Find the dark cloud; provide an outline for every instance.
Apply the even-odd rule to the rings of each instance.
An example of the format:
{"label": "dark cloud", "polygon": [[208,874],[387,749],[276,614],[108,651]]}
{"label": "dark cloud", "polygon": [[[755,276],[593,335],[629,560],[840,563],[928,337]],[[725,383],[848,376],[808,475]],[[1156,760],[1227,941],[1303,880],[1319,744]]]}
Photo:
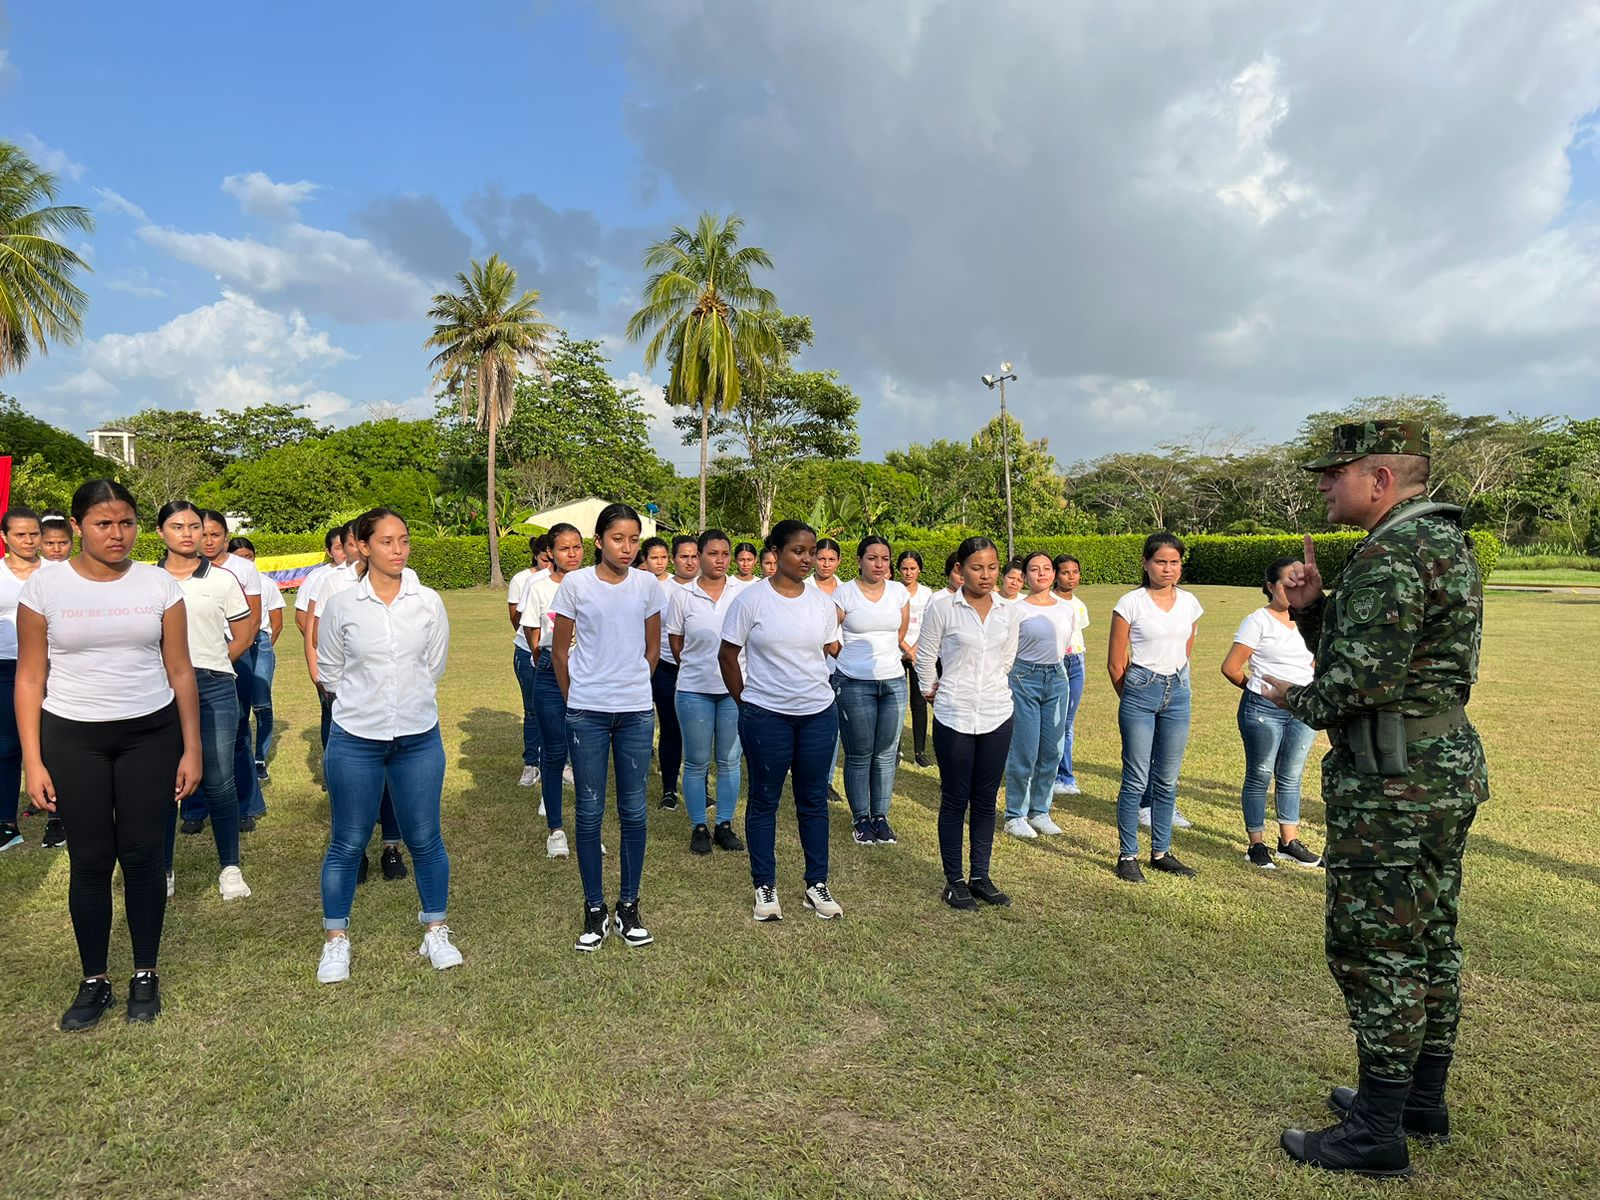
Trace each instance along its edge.
{"label": "dark cloud", "polygon": [[354,215],[355,226],[413,271],[429,280],[448,280],[467,268],[472,252],[471,237],[457,226],[450,214],[435,197],[424,195],[406,195],[376,200]]}

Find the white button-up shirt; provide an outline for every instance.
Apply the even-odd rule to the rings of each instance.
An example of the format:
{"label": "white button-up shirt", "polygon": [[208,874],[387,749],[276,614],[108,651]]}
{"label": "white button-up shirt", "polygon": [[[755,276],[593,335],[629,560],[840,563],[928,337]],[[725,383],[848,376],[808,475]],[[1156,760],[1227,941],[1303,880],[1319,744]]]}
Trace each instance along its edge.
{"label": "white button-up shirt", "polygon": [[386,604],[374,594],[369,578],[318,602],[317,663],[321,685],[335,697],[332,718],[348,734],[381,742],[426,732],[439,723],[435,689],[446,667],[449,638],[448,620],[440,596],[407,572],[392,603]]}
{"label": "white button-up shirt", "polygon": [[[1019,616],[1016,606],[1001,604],[995,595],[986,619],[979,616],[962,590],[935,595],[924,613],[916,649],[916,673],[925,691],[939,682],[932,706],[937,720],[957,733],[973,735],[991,732],[1012,716],[1013,704],[1009,676],[1017,651]],[[942,674],[937,673],[936,663],[942,664]]]}
{"label": "white button-up shirt", "polygon": [[746,585],[729,575],[719,597],[714,599],[703,589],[698,579],[673,591],[668,610],[663,613],[663,629],[668,633],[683,637],[683,655],[679,662],[678,691],[715,695],[727,695],[727,688],[720,673],[719,656],[726,613],[738,594]]}

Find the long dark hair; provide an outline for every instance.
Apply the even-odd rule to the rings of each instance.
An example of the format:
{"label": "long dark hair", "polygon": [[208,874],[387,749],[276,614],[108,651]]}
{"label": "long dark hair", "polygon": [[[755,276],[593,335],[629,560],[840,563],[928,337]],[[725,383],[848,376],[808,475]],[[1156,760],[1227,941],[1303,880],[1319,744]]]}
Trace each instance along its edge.
{"label": "long dark hair", "polygon": [[369,510],[355,520],[355,534],[358,542],[369,542],[380,520],[392,517],[399,520],[409,533],[409,527],[403,516],[392,508],[380,506]]}
{"label": "long dark hair", "polygon": [[[641,541],[632,564],[635,568],[645,568],[649,552],[657,547],[668,550],[670,559],[671,550],[664,538],[657,536],[652,536]],[[597,539],[603,536],[603,529],[609,527],[609,522],[598,530],[596,535]]]}
{"label": "long dark hair", "polygon": [[993,550],[998,554],[997,545],[989,538],[981,535],[969,537],[961,542],[952,556],[953,565],[965,566],[966,562],[977,553],[986,550]]}
{"label": "long dark hair", "polygon": [[99,504],[117,502],[126,503],[134,512],[137,518],[137,504],[131,492],[118,481],[107,479],[91,479],[82,484],[74,493],[70,505],[70,511],[73,519],[81,524],[91,509]]}
{"label": "long dark hair", "polygon": [[252,555],[256,554],[256,549],[252,541],[248,537],[240,535],[232,537],[227,544],[227,548],[230,554],[240,550],[248,550]]}
{"label": "long dark hair", "polygon": [[163,527],[170,518],[180,512],[193,512],[203,521],[204,517],[201,511],[191,502],[187,500],[174,500],[166,503],[158,511],[156,525],[158,530]]}
{"label": "long dark hair", "polygon": [[[1143,563],[1147,563],[1161,548],[1170,547],[1176,550],[1181,562],[1186,552],[1186,545],[1177,535],[1167,531],[1159,531],[1148,536],[1144,544],[1141,558]],[[1142,568],[1143,587],[1150,587],[1148,571]]]}
{"label": "long dark hair", "polygon": [[1270,600],[1272,596],[1272,588],[1279,579],[1286,568],[1300,561],[1296,557],[1289,556],[1275,559],[1266,566],[1264,573],[1263,593]]}
{"label": "long dark hair", "polygon": [[858,561],[865,556],[868,549],[875,545],[881,545],[892,554],[892,548],[888,540],[880,535],[869,534],[860,539],[856,550]]}
{"label": "long dark hair", "polygon": [[221,525],[225,532],[228,532],[228,525],[226,517],[223,513],[213,509],[198,509],[202,523],[215,523]]}

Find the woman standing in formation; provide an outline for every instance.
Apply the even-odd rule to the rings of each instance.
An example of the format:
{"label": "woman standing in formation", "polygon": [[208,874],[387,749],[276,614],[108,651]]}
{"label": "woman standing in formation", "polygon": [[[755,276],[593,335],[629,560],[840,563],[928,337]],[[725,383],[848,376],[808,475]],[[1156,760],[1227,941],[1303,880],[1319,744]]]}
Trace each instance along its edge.
{"label": "woman standing in formation", "polygon": [[46,517],[41,522],[41,531],[40,554],[43,562],[64,562],[71,556],[73,549],[73,536],[70,523],[62,517]]}
{"label": "woman standing in formation", "polygon": [[[219,863],[218,889],[224,901],[245,898],[252,894],[240,871],[240,812],[234,778],[234,740],[238,726],[236,664],[251,646],[250,611],[236,577],[206,560],[200,552],[201,514],[189,501],[172,501],[158,510],[157,527],[165,548],[161,565],[183,590],[189,654],[198,692],[203,776],[201,782]],[[175,810],[166,824],[165,864],[168,896],[173,894]]]}
{"label": "woman standing in formation", "polygon": [[[24,584],[44,565],[39,552],[42,538],[38,514],[20,505],[7,510],[0,518],[0,537],[4,542],[6,553],[0,561],[0,852],[24,842],[17,824],[19,791],[22,779],[22,750],[17,730],[14,696],[17,662],[17,602]],[[59,818],[53,817],[47,822],[45,846],[60,845]]]}
{"label": "woman standing in formation", "polygon": [[442,837],[440,815],[445,758],[439,726],[436,692],[448,658],[449,626],[442,600],[405,569],[411,550],[408,525],[394,510],[378,508],[361,515],[356,524],[357,544],[367,567],[359,584],[328,597],[318,615],[318,675],[335,699],[324,769],[329,788],[331,831],[321,882],[326,937],[316,978],[324,985],[348,980],[350,968],[349,920],[361,862],[385,792],[390,796],[401,834],[411,853],[425,934],[418,952],[440,971],[463,963],[446,921],[450,864]]}
{"label": "woman standing in formation", "polygon": [[[282,631],[286,604],[276,581],[265,572],[261,573],[263,627],[257,635],[255,650],[256,659],[251,700],[256,722],[254,761],[258,785],[269,783],[268,759],[274,722],[272,690],[275,676],[276,654],[275,648]],[[229,554],[255,565],[256,553],[254,545],[247,537],[237,536],[228,541]]]}
{"label": "woman standing in formation", "polygon": [[1293,619],[1281,575],[1297,558],[1280,558],[1266,567],[1263,591],[1269,603],[1244,617],[1221,668],[1223,676],[1242,690],[1237,719],[1246,759],[1241,801],[1248,840],[1247,862],[1260,869],[1274,869],[1275,863],[1264,842],[1266,795],[1269,781],[1275,781],[1275,804],[1278,833],[1276,857],[1310,869],[1322,866],[1322,859],[1299,840],[1300,793],[1305,762],[1315,736],[1314,730],[1261,695],[1261,681],[1269,676],[1298,687],[1312,682],[1315,661]]}
{"label": "woman standing in formation", "polygon": [[256,662],[255,638],[263,623],[261,576],[253,563],[231,554],[227,548],[228,530],[225,516],[216,510],[202,509],[201,515],[203,522],[201,552],[213,565],[229,571],[239,582],[251,611],[252,621],[250,645],[239,663],[235,682],[239,715],[234,754],[234,775],[239,804],[241,830],[248,832],[254,829],[256,819],[265,814],[265,804],[254,768],[250,722],[252,711],[253,680]]}
{"label": "woman standing in formation", "polygon": [[[962,583],[959,590],[934,598],[925,612],[915,666],[934,711],[934,741],[942,794],[937,829],[946,884],[942,899],[954,909],[974,910],[979,902],[1007,906],[1011,901],[989,878],[998,792],[1011,737],[1013,699],[1007,680],[1019,644],[1016,607],[1002,605],[993,594],[999,567],[998,551],[990,538],[966,538],[954,555]],[[970,822],[970,872],[962,878],[963,827]]]}
{"label": "woman standing in formation", "polygon": [[637,512],[625,504],[612,504],[600,512],[596,528],[597,565],[567,574],[553,600],[553,668],[566,700],[567,746],[574,770],[577,850],[585,900],[584,926],[573,948],[584,953],[598,950],[607,936],[609,916],[604,895],[600,830],[605,803],[608,755],[614,758],[617,778],[617,808],[621,832],[620,881],[615,921],[616,931],[629,946],[646,946],[654,940],[640,918],[639,894],[646,837],[645,787],[653,732],[651,677],[660,651],[663,590],[651,573],[633,569],[642,526]]}
{"label": "woman standing in formation", "polygon": [[771,550],[764,548],[759,557],[760,574],[762,578],[772,578],[777,572],[777,554]]}
{"label": "woman standing in formation", "polygon": [[909,622],[910,595],[902,584],[891,580],[891,547],[883,537],[869,534],[858,543],[858,578],[837,588],[834,599],[841,626],[841,648],[836,661],[840,732],[845,749],[845,788],[853,819],[855,843],[894,845],[897,840],[888,819],[906,705],[906,679],[900,657]]}
{"label": "woman standing in formation", "polygon": [[549,532],[530,537],[530,566],[515,573],[508,585],[507,597],[509,618],[514,632],[513,645],[513,670],[518,683],[522,704],[523,765],[518,780],[518,786],[530,788],[539,785],[542,748],[535,698],[536,665],[523,623],[523,608],[531,581],[547,569],[541,563],[549,545]]}
{"label": "woman standing in formation", "polygon": [[1061,758],[1067,711],[1068,681],[1063,660],[1077,629],[1073,606],[1053,595],[1055,569],[1049,554],[1034,551],[1022,560],[1030,594],[1014,608],[1018,626],[1017,655],[1009,677],[1013,700],[1013,731],[1006,764],[1006,834],[1025,839],[1061,833],[1049,815],[1056,771]]}
{"label": "woman standing in formation", "polygon": [[[842,558],[842,549],[837,541],[828,537],[817,539],[813,560],[813,571],[806,584],[831,598],[842,584],[836,574]],[[830,749],[827,767],[828,797],[832,802],[842,802],[845,798],[839,794],[834,784],[841,743],[837,738]],[[838,689],[838,666],[836,661],[829,661],[830,678],[836,697]]]}
{"label": "woman standing in formation", "polygon": [[535,573],[523,595],[520,608],[521,629],[537,665],[534,682],[534,704],[538,720],[541,751],[541,802],[538,810],[547,820],[547,858],[566,858],[570,852],[563,824],[563,780],[571,774],[568,767],[565,696],[555,674],[552,650],[554,627],[550,605],[566,576],[582,567],[583,541],[580,531],[569,523],[559,523],[550,529],[551,565],[547,572]]}
{"label": "woman standing in formation", "polygon": [[1091,624],[1087,607],[1074,593],[1081,580],[1081,568],[1078,558],[1069,554],[1061,554],[1053,560],[1056,575],[1055,590],[1058,597],[1073,607],[1076,619],[1073,638],[1063,659],[1069,686],[1063,749],[1053,791],[1058,795],[1080,795],[1073,766],[1073,753],[1076,717],[1084,690],[1086,645],[1084,631]]}
{"label": "woman standing in formation", "polygon": [[699,569],[699,552],[697,538],[687,535],[676,535],[671,543],[671,572],[659,581],[662,592],[662,640],[660,658],[652,675],[652,692],[656,710],[659,733],[658,759],[662,785],[661,808],[671,810],[678,808],[678,787],[683,758],[683,736],[676,710],[676,691],[678,684],[678,663],[669,643],[666,628],[667,615],[674,596],[694,581]]}
{"label": "woman standing in formation", "polygon": [[1014,558],[1007,562],[1002,571],[995,598],[1003,604],[1012,604],[1020,601],[1025,583],[1025,567],[1022,559]]}
{"label": "woman standing in formation", "polygon": [[734,550],[734,562],[737,573],[731,577],[741,584],[749,584],[761,577],[758,573],[759,559],[757,548],[751,542],[740,542]]}
{"label": "woman standing in formation", "polygon": [[898,557],[896,565],[908,595],[908,623],[900,645],[902,659],[908,678],[908,697],[911,713],[914,759],[917,767],[926,768],[931,764],[926,755],[928,706],[916,672],[915,657],[924,613],[934,593],[919,581],[924,567],[922,556],[915,550],[904,550]]}
{"label": "woman standing in formation", "polygon": [[77,490],[70,506],[82,549],[62,567],[35,572],[23,586],[17,608],[18,660],[14,700],[28,790],[35,806],[60,816],[66,827],[70,871],[67,895],[84,979],[59,1025],[66,1031],[95,1025],[115,999],[107,975],[114,867],[120,865],[135,970],[128,992],[127,1019],[153,1022],[161,1008],[156,970],[166,903],[164,844],[174,802],[191,793],[202,776],[199,706],[190,660],[182,590],[161,568],[130,560],[138,526],[133,498],[121,484],[92,479]]}
{"label": "woman standing in formation", "polygon": [[[729,538],[719,530],[707,530],[698,539],[699,578],[674,592],[665,619],[671,649],[678,664],[676,707],[684,743],[683,794],[691,825],[690,851],[696,854],[710,854],[713,843],[727,851],[743,851],[744,845],[731,828],[741,779],[738,706],[729,694],[718,663],[723,623],[733,600],[745,585],[728,576]],[[708,773],[714,759],[716,766],[716,826],[714,835],[707,827]]]}
{"label": "woman standing in formation", "polygon": [[1119,699],[1118,718],[1122,741],[1122,771],[1117,810],[1120,847],[1115,873],[1127,883],[1145,882],[1137,857],[1140,799],[1149,791],[1151,802],[1151,868],[1158,871],[1192,878],[1196,873],[1170,853],[1177,780],[1190,730],[1190,655],[1203,607],[1193,595],[1177,586],[1182,572],[1183,542],[1172,533],[1160,532],[1148,536],[1143,549],[1144,586],[1124,594],[1114,608],[1108,649],[1108,672]]}
{"label": "woman standing in formation", "polygon": [[758,923],[783,919],[776,887],[776,815],[785,778],[792,774],[795,809],[805,864],[805,905],[823,919],[839,918],[843,911],[828,887],[828,758],[838,738],[836,701],[829,675],[829,656],[837,652],[837,612],[831,597],[808,584],[817,543],[814,531],[802,521],[780,521],[766,538],[766,547],[775,552],[777,571],[769,580],[742,590],[727,614],[718,661],[728,692],[740,706],[739,733],[749,768],[745,827],[755,894],[753,916]]}

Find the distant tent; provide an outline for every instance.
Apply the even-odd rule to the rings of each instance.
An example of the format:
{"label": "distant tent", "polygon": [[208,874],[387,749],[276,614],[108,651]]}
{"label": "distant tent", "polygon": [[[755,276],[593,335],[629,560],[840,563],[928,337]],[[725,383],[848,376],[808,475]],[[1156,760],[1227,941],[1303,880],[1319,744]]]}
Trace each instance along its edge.
{"label": "distant tent", "polygon": [[[612,502],[592,497],[571,502],[530,516],[525,523],[547,529],[558,523],[569,523],[577,527],[586,539],[592,538],[599,513]],[[642,537],[654,536],[656,532],[656,522],[648,512],[641,512]]]}

